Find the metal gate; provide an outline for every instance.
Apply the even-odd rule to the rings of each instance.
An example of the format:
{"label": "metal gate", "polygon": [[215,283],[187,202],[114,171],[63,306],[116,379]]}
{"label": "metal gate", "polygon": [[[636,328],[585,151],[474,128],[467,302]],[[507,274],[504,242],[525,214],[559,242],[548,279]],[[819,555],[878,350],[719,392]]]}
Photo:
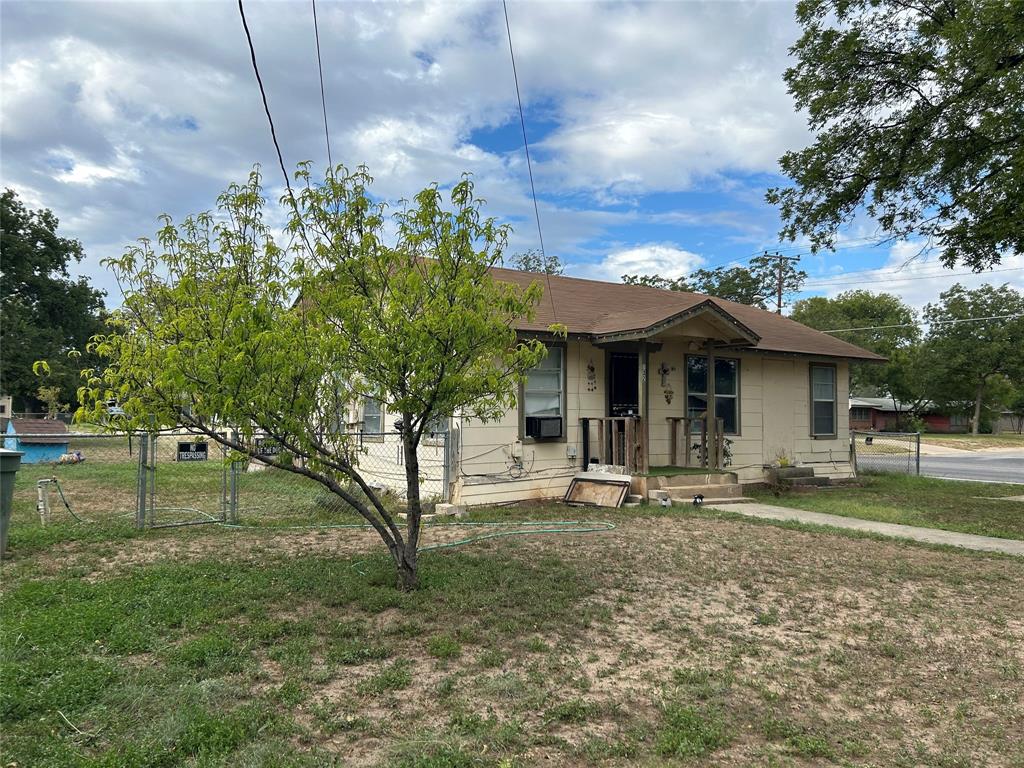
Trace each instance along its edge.
{"label": "metal gate", "polygon": [[138,471],[136,527],[140,529],[173,527],[223,522],[228,520],[231,503],[231,474],[226,449],[217,443],[200,439],[191,434],[177,433],[150,433],[141,436]]}
{"label": "metal gate", "polygon": [[892,473],[914,475],[920,475],[920,433],[873,432],[851,431],[851,454],[855,471],[860,472]]}

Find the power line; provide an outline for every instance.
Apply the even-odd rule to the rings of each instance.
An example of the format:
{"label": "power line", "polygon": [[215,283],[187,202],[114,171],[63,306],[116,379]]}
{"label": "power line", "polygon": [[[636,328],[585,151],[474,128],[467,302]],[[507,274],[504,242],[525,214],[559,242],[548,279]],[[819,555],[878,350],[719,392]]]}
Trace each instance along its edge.
{"label": "power line", "polygon": [[272,140],[276,150],[280,168],[283,175],[289,196],[294,204],[294,196],[277,137],[269,106],[267,97],[257,64],[257,60],[251,35],[246,19],[242,0],[238,0],[238,9],[248,44],[253,68],[261,95],[265,113],[269,124]]}
{"label": "power line", "polygon": [[526,126],[519,85],[506,1],[502,0],[512,68],[524,142],[524,146],[532,195],[539,240],[540,244],[541,254],[546,257],[546,253],[543,238],[537,198],[528,143]]}
{"label": "power line", "polygon": [[[890,273],[879,273],[878,277],[885,277],[888,281],[899,283],[912,280],[929,279],[935,279],[943,277],[979,276],[997,273],[1022,270],[1024,267],[1013,267],[1001,269],[991,270],[984,272],[969,272],[949,273],[940,272],[932,274],[914,276],[902,278],[890,278]],[[826,281],[808,282],[804,284],[804,288],[810,287],[814,288],[841,285],[853,285],[865,282],[864,278],[856,280],[848,281]]]}
{"label": "power line", "polygon": [[[979,322],[1006,319],[1014,319],[1024,317],[1024,313],[1013,313],[1003,315],[978,318],[973,318],[933,321],[925,324],[930,326],[939,325]],[[835,329],[822,331],[824,333],[838,333],[858,331],[890,329],[913,327],[919,327],[922,323],[910,323],[906,324],[900,324],[839,329]]]}
{"label": "power line", "polygon": [[312,10],[316,43],[317,60],[319,75],[322,106],[329,168],[333,169],[333,164],[331,153],[330,141],[326,106],[324,82],[322,66],[316,7],[316,0],[312,0]]}
{"label": "power line", "polygon": [[[543,238],[538,201],[532,169],[532,164],[530,155],[524,114],[515,59],[506,0],[502,0],[503,9],[517,100],[524,143],[524,147],[532,196],[541,254],[546,262],[546,253]],[[545,271],[546,277],[547,291],[552,308],[553,318],[557,323],[557,311],[551,290],[551,283],[550,274]]]}

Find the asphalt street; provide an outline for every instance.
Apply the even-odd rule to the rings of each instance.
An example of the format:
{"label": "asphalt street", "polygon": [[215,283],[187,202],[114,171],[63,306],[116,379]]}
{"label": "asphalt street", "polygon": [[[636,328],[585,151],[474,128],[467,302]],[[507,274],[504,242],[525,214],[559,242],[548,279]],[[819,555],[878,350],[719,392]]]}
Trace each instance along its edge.
{"label": "asphalt street", "polygon": [[952,456],[921,456],[921,475],[980,481],[1014,483],[1024,484],[1024,450],[981,452]]}

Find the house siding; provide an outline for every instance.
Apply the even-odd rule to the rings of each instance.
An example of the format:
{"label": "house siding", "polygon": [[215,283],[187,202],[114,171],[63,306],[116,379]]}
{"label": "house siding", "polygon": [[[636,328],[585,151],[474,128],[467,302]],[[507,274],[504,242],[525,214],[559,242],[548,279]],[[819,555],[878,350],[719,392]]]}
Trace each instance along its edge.
{"label": "house siding", "polygon": [[[765,465],[784,455],[795,463],[814,466],[816,474],[840,479],[854,475],[849,463],[848,362],[826,358],[773,357],[760,354],[722,352],[719,356],[739,359],[739,435],[731,435],[732,467],[741,482],[763,482]],[[460,437],[452,500],[469,505],[561,497],[575,473],[581,468],[583,452],[580,418],[606,416],[606,388],[605,351],[581,340],[567,341],[566,376],[566,441],[524,442],[521,447],[522,467],[516,466],[512,456],[519,437],[518,410],[509,411],[502,419],[484,424],[463,419],[457,419]],[[648,357],[648,405],[649,465],[668,465],[671,454],[669,417],[686,414],[685,356],[692,353],[686,340],[672,339]],[[810,434],[810,398],[809,365],[818,362],[836,365],[836,438],[813,438]],[[594,367],[594,381],[588,380],[588,364]],[[577,458],[568,456],[573,448]]]}

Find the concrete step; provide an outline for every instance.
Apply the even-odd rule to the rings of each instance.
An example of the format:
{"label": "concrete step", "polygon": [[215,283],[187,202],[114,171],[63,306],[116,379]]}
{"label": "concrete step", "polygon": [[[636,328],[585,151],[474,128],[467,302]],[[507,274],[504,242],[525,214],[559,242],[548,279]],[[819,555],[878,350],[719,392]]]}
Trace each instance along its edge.
{"label": "concrete step", "polygon": [[706,500],[738,497],[742,495],[742,487],[738,482],[729,484],[700,485],[672,486],[660,489],[668,493],[669,497],[676,501],[685,502],[692,502],[695,495],[702,494]]}
{"label": "concrete step", "polygon": [[713,473],[688,474],[660,476],[651,476],[646,478],[648,490],[664,489],[678,485],[691,485],[696,484],[705,485],[734,484],[738,479],[735,473],[727,472],[721,473]]}

